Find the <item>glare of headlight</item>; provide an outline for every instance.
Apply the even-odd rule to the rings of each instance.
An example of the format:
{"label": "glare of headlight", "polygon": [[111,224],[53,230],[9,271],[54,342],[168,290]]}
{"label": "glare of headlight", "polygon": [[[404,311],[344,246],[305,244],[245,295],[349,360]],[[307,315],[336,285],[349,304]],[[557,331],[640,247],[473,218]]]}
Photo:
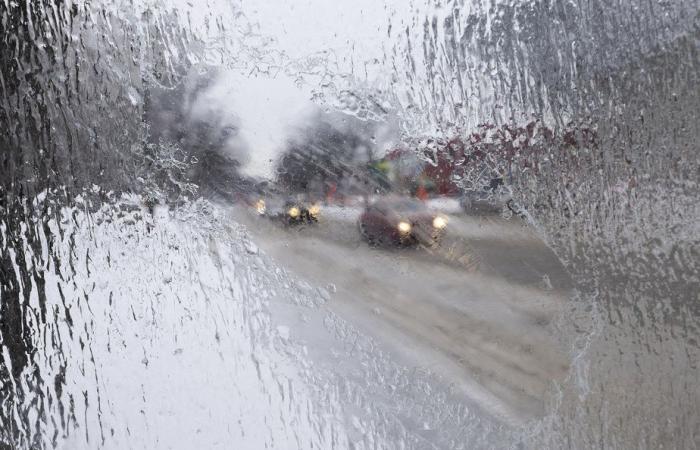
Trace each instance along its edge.
{"label": "glare of headlight", "polygon": [[309,214],[315,217],[316,216],[320,213],[320,209],[321,209],[320,205],[317,202],[309,207]]}
{"label": "glare of headlight", "polygon": [[398,230],[402,233],[406,234],[410,232],[411,230],[411,224],[405,221],[402,221],[398,223]]}
{"label": "glare of headlight", "polygon": [[439,229],[445,228],[447,224],[447,219],[441,216],[438,216],[433,219],[433,227]]}
{"label": "glare of headlight", "polygon": [[294,206],[288,209],[288,213],[290,217],[295,218],[299,216],[300,215],[300,211],[298,207]]}
{"label": "glare of headlight", "polygon": [[266,210],[266,205],[264,200],[260,199],[256,202],[255,207],[255,208],[258,214],[263,215],[261,214],[265,214]]}

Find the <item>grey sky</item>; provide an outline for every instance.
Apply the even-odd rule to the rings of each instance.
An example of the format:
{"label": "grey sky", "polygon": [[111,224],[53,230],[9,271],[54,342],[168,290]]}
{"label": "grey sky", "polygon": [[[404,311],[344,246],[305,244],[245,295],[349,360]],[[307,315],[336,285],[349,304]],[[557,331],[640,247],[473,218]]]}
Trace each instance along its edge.
{"label": "grey sky", "polygon": [[[247,32],[273,39],[272,47],[291,61],[302,61],[319,52],[332,52],[338,66],[333,68],[346,73],[357,72],[361,79],[365,76],[364,62],[382,59],[390,16],[396,21],[396,13],[409,14],[411,2],[364,0],[357,0],[243,1],[237,3],[224,0],[212,0],[208,2],[213,8],[201,8],[191,2],[174,0],[175,4],[189,12],[195,27],[205,30],[204,23],[211,20],[204,11],[218,10],[220,20],[225,23],[244,23],[251,28]],[[230,142],[232,154],[242,139],[248,148],[250,157],[242,169],[247,175],[268,177],[272,175],[274,167],[271,161],[275,159],[292,129],[311,116],[315,107],[311,101],[313,89],[320,80],[311,76],[305,76],[303,84],[279,71],[273,74],[247,73],[233,69],[219,77],[219,81],[202,95],[200,105],[218,110],[231,121],[240,125],[240,137]],[[376,72],[367,74],[366,82],[371,83],[386,74]]]}

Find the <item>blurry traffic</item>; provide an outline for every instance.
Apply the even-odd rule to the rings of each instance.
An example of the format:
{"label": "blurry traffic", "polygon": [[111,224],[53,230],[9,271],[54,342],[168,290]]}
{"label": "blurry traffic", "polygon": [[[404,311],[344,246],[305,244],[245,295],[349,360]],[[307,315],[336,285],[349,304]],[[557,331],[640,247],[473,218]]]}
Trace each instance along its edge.
{"label": "blurry traffic", "polygon": [[[310,285],[325,286],[321,294],[331,309],[374,338],[386,343],[392,354],[414,367],[434,360],[432,370],[464,389],[464,393],[494,414],[506,420],[519,422],[544,413],[544,395],[552,380],[562,380],[568,369],[568,358],[545,328],[561,309],[573,284],[559,261],[528,224],[531,219],[512,192],[521,170],[539,170],[532,156],[541,149],[536,140],[553,139],[547,127],[537,121],[515,130],[484,125],[471,137],[444,139],[425,135],[408,139],[392,126],[390,118],[380,123],[348,114],[311,109],[286,125],[257,123],[252,133],[225,100],[207,95],[219,82],[215,76],[192,83],[195,92],[153,94],[152,140],[167,136],[199,160],[189,175],[208,199],[228,209],[232,222],[243,224],[251,234],[250,253],[261,251]],[[268,127],[287,132],[284,139],[277,139],[273,148],[255,145]],[[566,148],[590,144],[591,137],[573,128]],[[166,98],[176,96],[203,99],[206,108],[192,107]]]}
{"label": "blurry traffic", "polygon": [[[229,99],[220,93],[227,82],[226,74],[210,73],[193,77],[176,90],[153,91],[148,100],[146,118],[150,125],[149,138],[154,142],[165,140],[174,142],[196,161],[190,170],[189,179],[200,187],[199,193],[225,204],[245,206],[248,213],[284,227],[303,228],[324,220],[324,209],[345,210],[344,216],[353,216],[354,232],[371,246],[381,247],[438,246],[450,232],[451,215],[462,215],[527,218],[512,195],[513,171],[495,162],[504,160],[498,153],[505,146],[486,142],[486,131],[494,133],[490,126],[484,126],[481,134],[468,138],[442,139],[426,136],[404,139],[389,119],[381,123],[337,112],[326,112],[311,108],[287,124],[268,124],[276,130],[286,129],[286,137],[274,145],[274,150],[252,147],[261,131],[250,132]],[[273,173],[257,173],[253,169],[256,159]],[[531,134],[533,128],[529,126],[524,131]]]}

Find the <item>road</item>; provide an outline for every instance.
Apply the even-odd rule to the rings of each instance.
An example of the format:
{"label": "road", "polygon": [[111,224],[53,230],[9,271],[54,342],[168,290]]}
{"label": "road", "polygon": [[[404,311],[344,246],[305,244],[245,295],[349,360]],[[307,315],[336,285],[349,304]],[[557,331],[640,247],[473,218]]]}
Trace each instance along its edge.
{"label": "road", "polygon": [[233,207],[233,219],[247,226],[254,241],[264,252],[297,276],[316,286],[334,285],[336,291],[326,306],[379,342],[405,364],[427,369],[446,378],[485,410],[507,423],[520,423],[543,415],[545,394],[554,379],[560,381],[567,375],[569,363],[566,350],[547,329],[550,322],[568,299],[573,284],[552,251],[519,219],[506,220],[499,217],[472,217],[455,211],[450,215],[446,238],[437,248],[390,249],[369,247],[360,237],[356,225],[359,209],[334,207],[325,209],[318,225],[287,228],[255,215],[245,207]]}

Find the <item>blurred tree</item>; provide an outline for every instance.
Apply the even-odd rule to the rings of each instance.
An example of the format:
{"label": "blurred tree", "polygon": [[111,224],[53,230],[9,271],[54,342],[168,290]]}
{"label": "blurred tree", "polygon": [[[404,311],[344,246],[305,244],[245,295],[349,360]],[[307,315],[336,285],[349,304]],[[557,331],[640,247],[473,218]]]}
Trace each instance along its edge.
{"label": "blurred tree", "polygon": [[371,133],[361,127],[347,126],[342,129],[334,124],[326,117],[319,115],[311,125],[301,130],[299,138],[290,140],[277,166],[277,182],[283,187],[293,192],[303,192],[320,197],[324,196],[328,189],[359,189],[369,193],[381,185],[377,176],[372,175],[374,166],[376,149],[371,139]]}
{"label": "blurred tree", "polygon": [[[228,109],[217,106],[200,111],[196,106],[207,102],[206,92],[217,82],[217,71],[191,74],[172,89],[165,89],[154,87],[149,88],[144,116],[148,128],[147,143],[142,153],[149,153],[165,151],[177,148],[180,163],[187,161],[189,166],[186,173],[180,173],[182,181],[197,185],[198,193],[209,198],[216,197],[231,200],[252,187],[254,181],[240,173],[241,160],[247,158],[247,149],[245,143],[239,139],[240,127],[237,119]],[[161,192],[154,194],[162,201],[167,201],[169,197],[177,197],[181,190],[164,176],[163,183],[159,184]],[[146,160],[147,166],[136,170],[142,172],[150,170],[150,166],[157,157],[153,156]],[[148,190],[153,193],[155,185],[151,183]]]}
{"label": "blurred tree", "polygon": [[[51,405],[72,414],[71,408],[61,396],[63,379],[45,380],[34,364],[37,352],[34,344],[43,338],[35,335],[51,326],[52,314],[46,311],[45,270],[57,270],[49,223],[60,215],[62,206],[70,206],[78,193],[93,192],[93,183],[107,190],[133,190],[136,175],[132,162],[139,157],[131,148],[142,130],[143,84],[159,77],[142,77],[152,67],[167,67],[169,77],[160,77],[159,81],[178,78],[178,73],[167,61],[179,52],[147,51],[153,41],[167,42],[174,47],[189,43],[190,39],[174,19],[163,28],[159,12],[139,17],[119,9],[132,6],[58,0],[17,0],[0,2],[0,227],[3,231],[0,245],[0,340],[3,351],[0,355],[0,448],[40,448],[45,416],[41,405]],[[61,349],[47,339],[42,350],[46,355],[54,352],[58,372],[70,362],[63,359]],[[67,315],[73,299],[67,298],[64,303]],[[35,409],[25,407],[28,398],[36,404]]]}

